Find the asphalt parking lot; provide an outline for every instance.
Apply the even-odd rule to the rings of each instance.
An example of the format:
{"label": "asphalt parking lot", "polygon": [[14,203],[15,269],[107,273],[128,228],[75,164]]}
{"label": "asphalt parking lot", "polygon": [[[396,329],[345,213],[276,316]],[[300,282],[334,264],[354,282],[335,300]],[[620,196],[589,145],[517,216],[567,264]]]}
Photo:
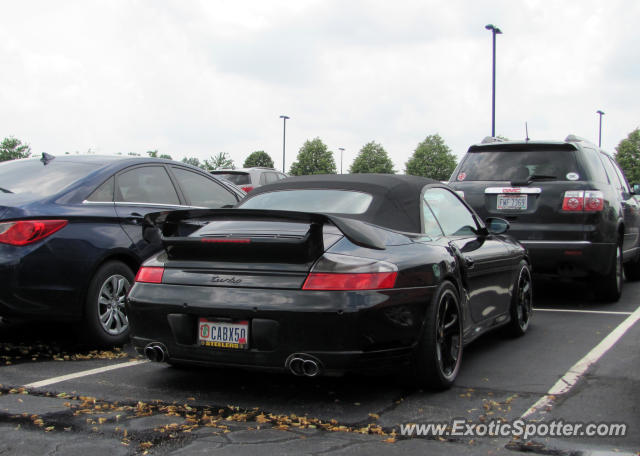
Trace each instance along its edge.
{"label": "asphalt parking lot", "polygon": [[[465,348],[462,370],[453,389],[443,393],[408,388],[397,375],[344,377],[311,379],[227,369],[179,368],[143,361],[130,348],[101,352],[77,346],[69,327],[4,322],[0,329],[0,454],[130,454],[254,454],[258,451],[276,454],[520,454],[637,454],[640,449],[640,323],[636,323],[640,304],[640,283],[627,283],[621,301],[615,304],[597,304],[582,283],[537,282],[534,306],[537,310],[528,335],[512,340],[499,333],[489,334]],[[517,420],[525,415],[529,422],[546,421],[624,423],[628,428],[626,437],[534,437],[530,439],[467,435],[442,437],[401,435],[401,425],[452,421],[459,418],[474,423]]]}

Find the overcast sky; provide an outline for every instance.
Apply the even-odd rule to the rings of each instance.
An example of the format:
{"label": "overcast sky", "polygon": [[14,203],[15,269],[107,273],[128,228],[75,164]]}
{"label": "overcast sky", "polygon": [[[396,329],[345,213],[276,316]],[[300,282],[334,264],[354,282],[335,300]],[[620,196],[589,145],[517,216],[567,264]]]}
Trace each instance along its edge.
{"label": "overcast sky", "polygon": [[496,134],[523,140],[527,121],[531,139],[564,139],[570,132],[598,143],[598,109],[604,110],[602,147],[612,152],[621,139],[640,125],[640,0],[502,0],[491,1],[369,0],[235,0],[57,1],[0,0],[0,62],[0,138],[12,135],[32,145],[33,153],[93,152],[107,154],[160,150],[178,160],[186,156],[204,159],[219,152],[228,152],[239,167],[251,151],[266,150],[282,168],[282,115],[287,114],[287,171],[305,140],[319,137],[335,154],[339,169],[339,147],[344,147],[344,172],[363,145],[372,140],[382,144],[401,173],[417,144],[430,134],[438,133],[458,156],[491,132],[491,33],[483,27],[492,22],[505,32],[497,38]]}

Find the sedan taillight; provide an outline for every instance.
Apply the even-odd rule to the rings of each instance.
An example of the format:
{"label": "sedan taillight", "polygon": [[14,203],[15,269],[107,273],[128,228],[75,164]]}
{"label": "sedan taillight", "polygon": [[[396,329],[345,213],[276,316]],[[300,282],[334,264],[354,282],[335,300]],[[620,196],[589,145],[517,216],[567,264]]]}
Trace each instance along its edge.
{"label": "sedan taillight", "polygon": [[18,246],[22,246],[34,243],[49,236],[67,225],[68,220],[22,220],[20,221],[6,222],[0,223],[0,243],[8,244]]}
{"label": "sedan taillight", "polygon": [[359,290],[372,290],[393,288],[398,274],[397,266],[389,262],[366,258],[327,253],[316,262],[304,283],[303,290],[332,290],[336,291]]}
{"label": "sedan taillight", "polygon": [[162,283],[162,280],[164,272],[164,267],[157,267],[141,266],[135,278],[135,282],[152,283]]}
{"label": "sedan taillight", "polygon": [[254,186],[248,185],[250,186],[243,186],[241,187],[244,192],[248,193],[254,189]]}
{"label": "sedan taillight", "polygon": [[604,197],[603,192],[590,190],[586,191],[569,191],[565,192],[563,200],[562,209],[563,211],[572,212],[591,212],[602,211],[604,207]]}

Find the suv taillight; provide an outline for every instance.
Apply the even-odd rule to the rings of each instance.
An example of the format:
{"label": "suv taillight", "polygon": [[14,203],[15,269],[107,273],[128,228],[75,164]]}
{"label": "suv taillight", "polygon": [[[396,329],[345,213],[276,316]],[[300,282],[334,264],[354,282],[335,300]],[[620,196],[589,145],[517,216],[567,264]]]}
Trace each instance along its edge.
{"label": "suv taillight", "polygon": [[588,190],[586,191],[569,191],[565,192],[563,200],[562,209],[563,211],[576,212],[591,212],[602,211],[604,207],[604,197],[603,192]]}
{"label": "suv taillight", "polygon": [[164,267],[142,266],[137,273],[135,278],[135,282],[150,283],[155,283],[157,284],[162,283],[162,280],[164,272]]}
{"label": "suv taillight", "polygon": [[249,185],[247,186],[243,186],[241,187],[244,192],[248,193],[254,189],[254,186]]}
{"label": "suv taillight", "polygon": [[19,221],[7,222],[0,223],[0,243],[8,244],[18,246],[22,246],[34,243],[52,234],[66,226],[68,222],[67,220],[23,220]]}

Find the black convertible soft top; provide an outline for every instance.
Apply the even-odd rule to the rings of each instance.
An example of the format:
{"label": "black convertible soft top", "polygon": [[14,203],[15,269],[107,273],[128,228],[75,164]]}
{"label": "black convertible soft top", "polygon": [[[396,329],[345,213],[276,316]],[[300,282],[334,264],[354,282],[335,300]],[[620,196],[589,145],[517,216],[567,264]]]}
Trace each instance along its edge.
{"label": "black convertible soft top", "polygon": [[315,175],[292,177],[270,184],[258,187],[248,195],[247,200],[263,193],[283,190],[300,189],[332,189],[360,191],[372,195],[373,200],[367,211],[362,214],[335,214],[348,218],[353,218],[395,230],[414,233],[421,233],[420,199],[422,190],[426,185],[435,184],[442,184],[438,181],[418,176],[382,174],[345,174],[341,175]]}

